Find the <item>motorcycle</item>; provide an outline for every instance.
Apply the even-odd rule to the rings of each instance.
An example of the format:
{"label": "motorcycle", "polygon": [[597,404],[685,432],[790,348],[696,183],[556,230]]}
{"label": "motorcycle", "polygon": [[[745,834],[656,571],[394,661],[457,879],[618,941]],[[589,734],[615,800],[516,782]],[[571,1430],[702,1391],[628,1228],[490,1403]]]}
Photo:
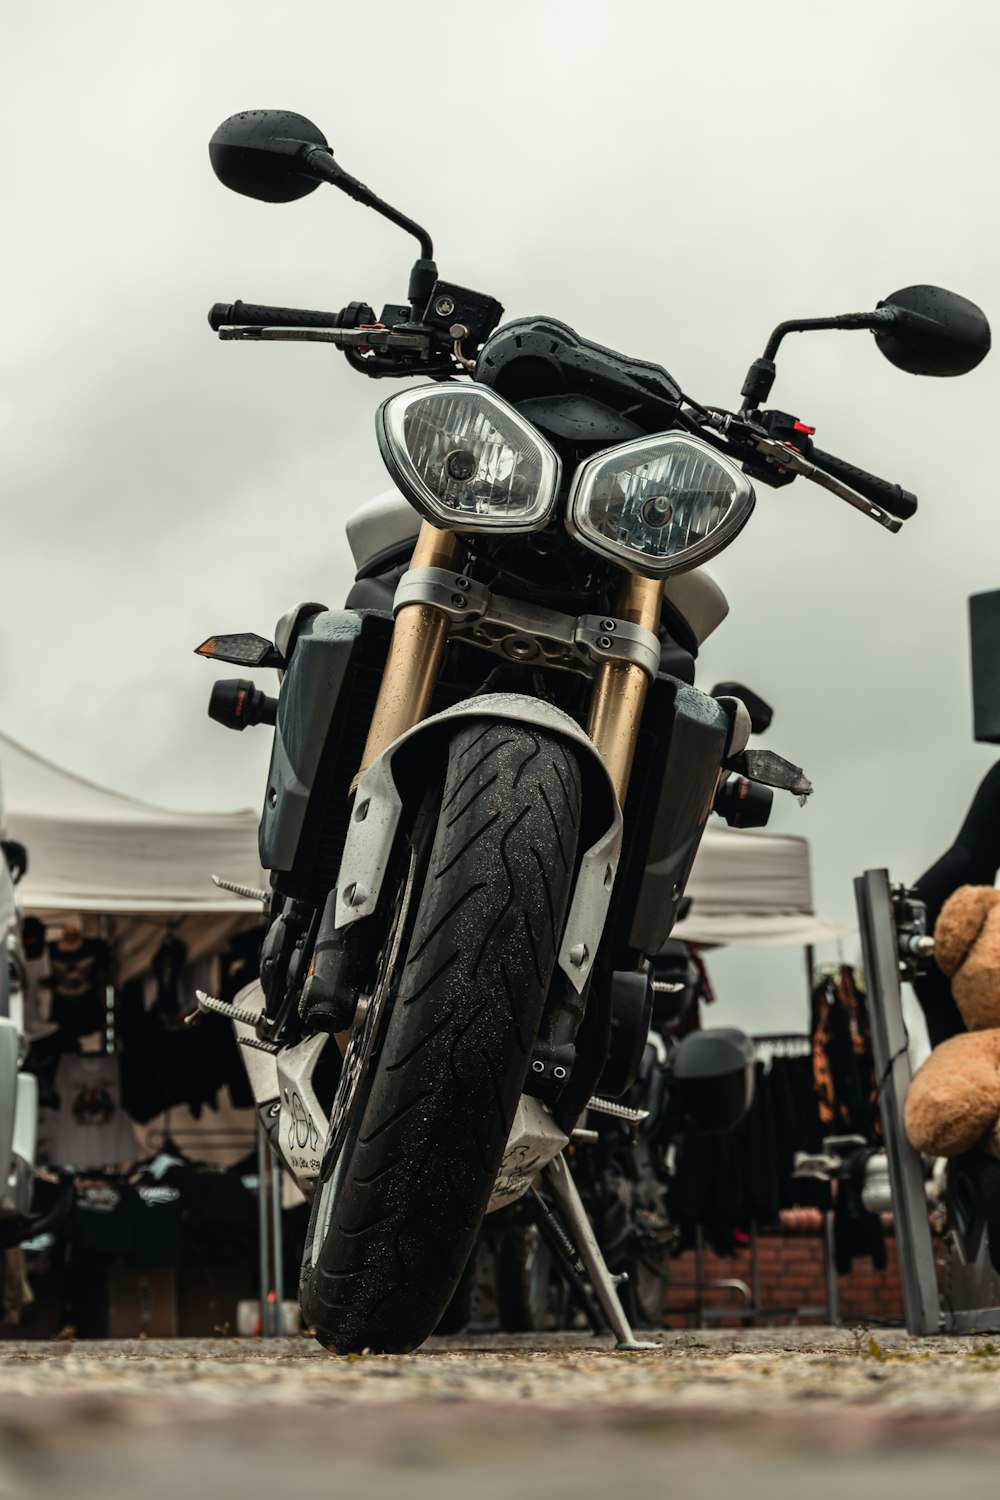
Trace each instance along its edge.
{"label": "motorcycle", "polygon": [[[956,375],[976,367],[989,349],[989,324],[973,303],[935,287],[906,287],[867,313],[781,323],[749,371],[737,412],[693,400],[662,367],[606,349],[547,316],[502,323],[499,301],[439,277],[429,234],[341,168],[318,127],[289,111],[249,111],[227,119],[210,142],[211,165],[226,187],[266,202],[289,202],[330,183],[417,238],[406,303],[352,303],[334,313],[242,303],[215,304],[208,319],[222,340],[323,341],[369,378],[421,380],[380,404],[375,431],[395,489],[346,523],[358,579],[341,611],[306,602],[279,620],[273,641],[250,633],[214,636],[197,649],[206,658],[279,671],[277,698],[243,678],[215,684],[209,714],[230,727],[275,726],[259,839],[268,911],[259,985],[234,1008],[202,995],[200,1004],[232,1016],[264,1122],[313,1207],[300,1281],[302,1314],[333,1350],[412,1350],[432,1332],[456,1288],[486,1213],[525,1196],[541,1173],[620,1343],[635,1342],[563,1156],[584,1111],[624,1095],[640,1069],[655,991],[649,962],[670,933],[708,814],[740,815],[755,787],[810,794],[803,771],[771,752],[747,748],[750,716],[737,696],[704,694],[693,686],[697,646],[727,607],[700,567],[732,542],[752,515],[756,482],[777,486],[807,476],[892,532],[916,510],[915,496],[815,447],[810,426],[766,406],[781,338],[797,329],[870,329],[885,357],[912,373]],[[671,1091],[702,1118],[749,1097],[753,1065],[743,1046],[691,1035],[672,1054]]]}
{"label": "motorcycle", "polygon": [[0,955],[0,1249],[15,1247],[29,1233],[37,1136],[38,1098],[36,1078],[21,1070],[27,1054],[25,999],[27,987],[27,964],[22,937],[21,911],[16,888],[27,869],[28,860],[24,846],[4,834],[3,798],[0,792]]}

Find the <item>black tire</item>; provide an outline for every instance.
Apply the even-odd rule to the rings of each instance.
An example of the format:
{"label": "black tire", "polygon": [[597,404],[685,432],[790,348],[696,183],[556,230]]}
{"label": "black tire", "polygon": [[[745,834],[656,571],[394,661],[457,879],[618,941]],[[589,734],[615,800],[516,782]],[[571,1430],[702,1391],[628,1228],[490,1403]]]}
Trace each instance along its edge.
{"label": "black tire", "polygon": [[549,1332],[570,1327],[572,1314],[569,1288],[555,1264],[550,1250],[535,1224],[522,1224],[510,1229],[501,1238],[496,1249],[496,1301],[500,1327],[507,1332]]}
{"label": "black tire", "polygon": [[619,1292],[626,1314],[635,1329],[656,1330],[663,1327],[668,1287],[667,1251],[631,1257],[625,1268],[628,1279]]}
{"label": "black tire", "polygon": [[357,1092],[338,1150],[316,1195],[302,1279],[302,1311],[322,1343],[338,1351],[408,1352],[432,1333],[457,1287],[484,1215],[524,1081],[555,962],[574,874],[580,815],[580,773],[574,754],[557,738],[515,723],[477,720],[464,723],[451,742],[438,814],[423,837],[432,841],[425,873],[409,900],[395,972],[389,976],[383,1033]]}

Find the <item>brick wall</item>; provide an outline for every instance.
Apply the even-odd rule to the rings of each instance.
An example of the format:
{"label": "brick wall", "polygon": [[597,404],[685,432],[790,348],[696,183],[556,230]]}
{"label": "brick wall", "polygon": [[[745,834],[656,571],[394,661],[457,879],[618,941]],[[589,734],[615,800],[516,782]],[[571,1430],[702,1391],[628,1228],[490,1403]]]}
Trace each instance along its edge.
{"label": "brick wall", "polygon": [[[756,1324],[797,1322],[828,1323],[825,1243],[818,1212],[813,1223],[804,1228],[761,1231],[758,1237],[760,1303],[764,1311],[753,1318]],[[886,1233],[887,1265],[885,1271],[877,1271],[868,1257],[855,1258],[850,1274],[835,1276],[839,1319],[844,1324],[887,1321],[903,1322],[902,1292],[894,1236]],[[695,1283],[696,1255],[691,1249],[671,1261],[666,1323],[668,1327],[698,1326]],[[751,1253],[749,1245],[730,1256],[718,1256],[706,1248],[703,1257],[703,1280],[739,1280],[753,1288]],[[719,1311],[743,1307],[744,1300],[735,1289],[705,1290],[702,1295],[703,1308]],[[740,1326],[741,1318],[713,1316],[704,1320],[706,1326]],[[808,1314],[799,1314],[798,1309],[821,1309]]]}

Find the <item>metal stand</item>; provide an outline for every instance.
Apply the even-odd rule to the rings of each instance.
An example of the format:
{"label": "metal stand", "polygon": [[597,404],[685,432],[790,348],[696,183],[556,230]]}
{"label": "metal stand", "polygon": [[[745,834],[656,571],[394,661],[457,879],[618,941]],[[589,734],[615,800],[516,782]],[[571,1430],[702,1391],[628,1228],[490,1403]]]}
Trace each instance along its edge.
{"label": "metal stand", "polygon": [[887,870],[869,870],[854,882],[861,934],[874,1062],[879,1085],[880,1109],[891,1187],[896,1239],[907,1328],[914,1335],[981,1330],[1000,1330],[1000,1307],[942,1309],[929,1219],[922,1160],[905,1136],[903,1110],[911,1078],[907,1033],[902,1012],[901,973],[914,950],[911,935],[899,932],[893,892]]}
{"label": "metal stand", "polygon": [[827,1297],[827,1318],[830,1326],[840,1326],[834,1235],[834,1212],[828,1209],[823,1216],[823,1236],[824,1266]]}
{"label": "metal stand", "polygon": [[561,1152],[545,1168],[554,1197],[589,1275],[593,1292],[621,1349],[646,1350],[659,1348],[658,1343],[637,1341],[617,1294],[615,1280],[609,1272],[564,1156]]}
{"label": "metal stand", "polygon": [[283,1258],[281,1207],[281,1168],[262,1123],[258,1118],[257,1127],[259,1276],[260,1337],[278,1337],[282,1335],[284,1267]]}
{"label": "metal stand", "polygon": [[[692,1315],[694,1327],[704,1327],[713,1322],[738,1322],[747,1327],[779,1317],[789,1318],[794,1326],[803,1317],[825,1317],[829,1323],[837,1324],[836,1282],[832,1254],[832,1215],[828,1215],[824,1238],[824,1258],[826,1270],[827,1302],[825,1306],[762,1305],[758,1222],[752,1219],[750,1227],[750,1284],[738,1278],[706,1279],[704,1260],[704,1231],[700,1224],[696,1226],[694,1251],[695,1271],[694,1281],[671,1279],[670,1286],[674,1289],[694,1290],[694,1304],[689,1307],[666,1307],[667,1314]],[[733,1292],[742,1298],[742,1306],[710,1307],[704,1306],[704,1293],[709,1292]]]}

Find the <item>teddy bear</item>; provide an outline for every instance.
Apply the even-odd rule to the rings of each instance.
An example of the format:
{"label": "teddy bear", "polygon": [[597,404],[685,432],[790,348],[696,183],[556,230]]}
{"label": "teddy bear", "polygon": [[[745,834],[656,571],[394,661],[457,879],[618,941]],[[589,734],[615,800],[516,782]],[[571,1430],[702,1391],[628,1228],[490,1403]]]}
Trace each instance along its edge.
{"label": "teddy bear", "polygon": [[951,981],[951,995],[968,1030],[941,1040],[913,1078],[905,1103],[904,1120],[907,1135],[914,1148],[929,1156],[952,1158],[975,1149],[1000,1159],[1000,890],[984,885],[962,885],[950,895],[941,908],[934,930],[936,965]]}

